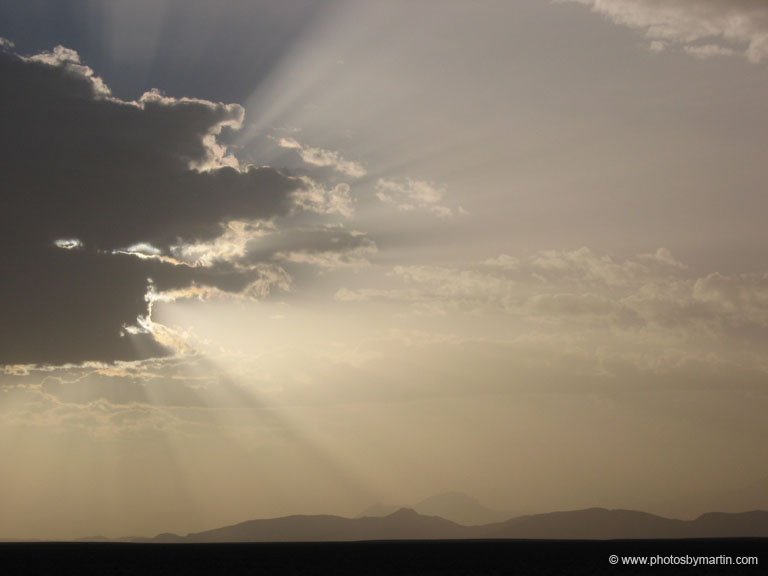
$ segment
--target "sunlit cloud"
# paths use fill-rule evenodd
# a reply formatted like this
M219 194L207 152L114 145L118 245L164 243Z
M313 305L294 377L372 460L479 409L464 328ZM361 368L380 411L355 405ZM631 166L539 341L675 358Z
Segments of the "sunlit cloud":
M340 173L353 178L361 178L368 173L360 163L345 160L338 152L304 145L292 138L283 137L276 140L278 145L283 148L297 150L303 161L311 165L321 167L329 167Z
M61 249L68 250L73 250L78 249L83 247L83 243L79 240L75 238L70 238L66 239L59 239L54 241L54 245Z
M143 108L149 106L170 107L203 106L217 112L220 116L220 120L210 126L205 134L200 139L205 153L201 157L189 159L189 167L201 172L205 172L227 167L239 170L246 171L249 167L241 167L237 158L228 151L227 147L219 143L217 138L225 127L237 131L242 127L245 114L244 108L238 104L215 103L201 99L185 97L181 98L175 98L169 97L158 90L154 89L143 94L135 104Z
M196 284L182 288L157 291L151 283L146 298L149 303L162 302L174 302L185 299L192 299L204 301L216 298L228 300L255 300L267 297L276 289L287 292L292 290L293 282L289 274L282 268L276 265L263 263L252 266L252 271L257 273L257 279L250 282L239 292L226 291L216 287Z
M636 356L651 364L654 353L670 358L694 357L701 361L733 362L755 370L768 369L756 342L768 342L768 276L761 274L726 275L718 273L695 275L666 249L622 260L583 248L573 251L541 251L521 259L512 266L498 266L496 258L473 267L395 266L388 275L399 283L391 288L342 288L336 294L337 301L360 305L377 301L404 304L417 316L429 312L459 317L469 314L487 317L489 322L496 323L502 313L514 318L529 330L553 336L550 330L607 346L606 335L615 340L620 333L628 349L617 340L607 349L620 356L634 346Z
M432 213L441 218L447 218L454 215L455 211L444 205L445 190L428 181L413 180L409 178L402 181L397 181L385 179L379 179L376 185L376 195L379 200L387 204L391 204L401 211L410 211L421 209Z
M243 288L237 291L225 290L218 287L195 283L182 288L158 290L153 281L149 281L144 299L147 303L147 313L137 317L134 324L125 324L122 328L124 334L131 336L142 334L151 335L155 341L176 355L186 355L198 352L203 344L195 334L184 328L164 324L155 320L153 316L154 306L159 303L171 303L186 300L195 300L203 302L213 300L233 302L253 302L266 298L276 290L288 292L294 288L291 276L282 268L274 264L253 264L249 270L256 274L256 278L247 283Z
M177 262L173 259L165 257L160 249L148 243L141 242L124 248L112 250L111 253L132 256L136 257L143 260L154 259L164 262L177 264Z
M252 222L236 221L231 221L222 226L223 231L221 235L210 241L182 243L169 246L170 253L179 261L191 266L209 267L218 262L226 262L233 263L245 257L250 242L274 233L277 229L274 223L270 221L256 221Z
M351 217L354 213L354 199L351 195L349 185L345 183L340 183L328 188L308 177L300 177L303 187L296 190L292 195L296 208L326 215L338 214L347 218Z
M513 270L519 267L521 261L517 258L506 254L501 254L494 258L489 258L483 261L482 264L489 267Z
M753 63L758 63L768 57L768 6L760 0L733 0L725 2L718 0L556 0L560 2L573 2L590 6L594 12L604 15L615 23L645 32L645 36L651 41L651 50L659 52L669 45L681 46L687 53L700 58L741 54Z
M92 88L95 96L98 98L106 98L118 101L111 98L111 91L100 77L96 76L91 68L81 63L79 54L75 51L60 45L55 47L52 51L40 53L23 59L32 62L39 62L54 67L61 67L79 76L88 81Z
M360 239L354 245L347 249L333 250L303 250L283 252L279 252L274 255L275 260L303 264L307 264L327 269L346 268L358 268L370 265L369 257L378 251L375 243L361 234L352 232L352 237Z
M676 268L684 269L688 266L679 260L667 249L662 247L657 249L654 253L647 253L638 255L638 259L653 261L667 265Z

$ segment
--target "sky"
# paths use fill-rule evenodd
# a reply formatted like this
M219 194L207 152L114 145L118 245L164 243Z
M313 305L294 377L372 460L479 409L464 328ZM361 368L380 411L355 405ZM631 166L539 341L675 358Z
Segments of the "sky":
M0 0L0 271L0 510L0 538L58 539L193 532L255 518L324 513L354 516L374 503L407 504L449 491L468 493L490 508L534 513L588 507L631 508L679 518L692 518L768 477L768 266L768 194L768 7L763 0L351 1L141 0L126 2Z

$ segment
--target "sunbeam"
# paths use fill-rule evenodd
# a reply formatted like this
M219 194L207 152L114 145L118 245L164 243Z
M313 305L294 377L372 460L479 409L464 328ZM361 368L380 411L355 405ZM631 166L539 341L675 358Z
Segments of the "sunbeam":
M208 334L200 340L207 342L207 347L196 356L193 363L201 380L198 396L219 432L242 451L258 454L258 447L277 440L282 455L253 461L252 465L264 475L260 477L261 490L279 499L275 492L283 491L282 496L300 500L305 492L325 493L328 501L338 499L340 494L362 503L376 496L358 471L356 454L340 450L333 431L323 424L319 412L297 396L292 403L277 402L286 376L292 371L289 365L297 355L303 355L303 346L317 343L312 334L299 335L295 330L288 329L280 336L268 326L260 331L241 334L234 338L240 348L239 355L234 355ZM156 316L171 327L194 325L194 316L184 315L189 306L170 305L159 307ZM264 323L282 324L281 319L274 318L274 307L256 303L255 308L268 308L252 313L254 326ZM295 482L262 486L269 477L281 477L276 471L283 466L304 471L295 475ZM255 346L259 354L253 355L251 346ZM286 354L285 346L290 340L291 346ZM236 314L243 315L242 305Z
M501 2L493 0L264 0L89 2L0 2L0 455L0 539L141 538L170 541L242 522L246 527L330 522L356 526L425 523L510 520L505 511L538 513L591 507L633 509L687 520L715 510L733 514L767 507L768 276L765 264L768 163L768 8L755 0L582 0ZM356 516L403 507L418 511L380 520L310 519L307 515Z

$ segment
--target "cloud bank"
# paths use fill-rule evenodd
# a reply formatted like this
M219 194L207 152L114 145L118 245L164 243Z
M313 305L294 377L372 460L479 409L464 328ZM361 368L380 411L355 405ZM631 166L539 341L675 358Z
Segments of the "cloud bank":
M680 47L688 53L700 58L705 58L724 55L741 54L751 62L760 63L768 57L768 4L762 0L607 0L560 0L559 1L583 4L617 24L643 31L653 51L662 51L668 46Z
M393 267L389 273L392 287L344 289L337 291L336 300L352 306L363 306L369 302L387 303L396 309L406 305L414 316L450 317L456 327L480 321L489 335L498 328L508 335L513 330L515 340L535 340L541 349L551 348L555 356L565 341L591 360L596 374L601 362L624 362L641 371L675 370L690 363L766 373L763 349L768 340L768 275L760 273L728 275L717 272L697 275L664 248L622 260L585 248L574 250L543 250L520 259L505 254L463 267L414 265Z

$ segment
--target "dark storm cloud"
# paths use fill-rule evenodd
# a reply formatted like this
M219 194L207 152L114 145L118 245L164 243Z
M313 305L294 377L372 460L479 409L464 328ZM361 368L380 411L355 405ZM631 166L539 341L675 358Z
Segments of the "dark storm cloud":
M0 363L53 363L124 359L157 355L162 350L145 336L120 337L120 328L146 312L147 277L156 278L166 286L183 286L196 279L196 269L110 253L143 241L164 249L178 240L201 241L219 236L222 222L233 219L260 219L290 212L292 192L302 184L268 167L240 169L215 139L222 129L237 128L242 121L242 107L198 100L165 98L158 93L147 93L139 102L127 103L111 97L105 85L68 50L59 49L30 59L0 51L0 194L2 228L0 306L3 328L0 338ZM53 243L67 238L81 242L67 250ZM216 285L217 275L208 269L206 283ZM248 280L227 278L226 283L242 284Z

